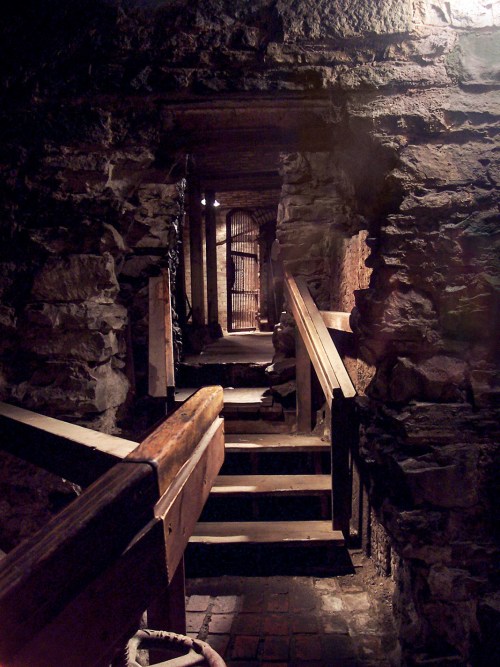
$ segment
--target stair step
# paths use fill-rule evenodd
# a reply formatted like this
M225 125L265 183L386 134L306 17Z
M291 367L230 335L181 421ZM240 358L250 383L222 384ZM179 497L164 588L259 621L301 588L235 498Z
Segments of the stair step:
M322 495L331 491L331 477L325 474L303 475L280 475L218 475L210 493L217 496L226 495L248 496L261 495Z
M317 436L312 436L271 433L227 433L225 449L227 453L267 453L271 452L278 453L317 453L330 451L330 447L328 443L323 441Z
M338 546L344 546L344 538L341 531L334 531L330 521L271 521L267 522L199 522L196 526L193 534L190 539L191 544L210 544L275 543L318 544L323 543Z
M267 387L239 387L235 388L231 387L223 387L224 411L229 411L233 410L238 411L250 411L265 407L271 407L273 404L273 399L271 395L266 395L269 390ZM198 388L184 388L176 390L175 395L175 402L180 404L189 398Z
M229 420L229 419L225 421L225 435L244 432L248 433L263 434L290 434L293 427L286 421L279 420L271 421L272 420L257 419L249 420L235 419Z

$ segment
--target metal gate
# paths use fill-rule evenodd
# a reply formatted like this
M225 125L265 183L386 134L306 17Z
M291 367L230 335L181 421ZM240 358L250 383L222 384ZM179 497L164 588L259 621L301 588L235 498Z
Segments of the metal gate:
M257 323L259 304L259 292L258 225L250 214L245 211L233 211L227 215L227 283L228 305L228 331L235 331L251 330L257 328Z

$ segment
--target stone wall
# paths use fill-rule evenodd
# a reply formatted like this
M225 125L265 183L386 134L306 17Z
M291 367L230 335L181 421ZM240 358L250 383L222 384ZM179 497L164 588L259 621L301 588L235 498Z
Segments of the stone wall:
M36 155L32 150L29 176L24 165L18 165L19 172L10 192L11 218L3 221L4 240L1 253L2 327L7 333L2 364L3 394L31 409L81 423L105 431L114 431L133 390L139 397L147 392L147 279L169 263L175 277L178 226L182 213L183 184L166 183L164 175L155 180L148 170L155 157L147 147L111 148L112 138L99 145L66 144L46 143Z
M180 164L183 156L183 131L170 105L174 100L235 99L258 108L259 96L317 100L324 134L302 128L284 159L279 238L291 267L307 277L320 306L350 309L354 304L347 284L357 286L352 322L359 345L356 383L363 393L361 447L373 508L392 544L403 664L493 665L499 662L497 643L499 602L495 576L498 534L493 523L498 486L496 345L498 197L498 49L499 1L341 0L210 0L170 3L151 0L93 0L84 4L51 1L2 9L3 69L0 156L2 200L0 281L2 330L0 380L1 396L111 431L128 399L133 356L137 373L134 388L144 384L144 290L146 277L164 262L175 263L177 225L182 213ZM369 246L368 271L355 263L364 258ZM134 353L127 327L137 342Z
M295 272L305 275L320 307L352 308L347 289L357 282L349 266L364 237L370 250L366 263L372 278L362 268L351 320L360 346L360 375L349 369L358 389L366 394L359 402L362 417L361 450L375 514L373 528L375 556L397 580L396 611L400 627L401 659L405 664L495 664L499 657L490 632L498 621L498 602L494 575L499 551L492 503L498 492L497 371L494 364L498 323L498 266L495 259L498 234L498 134L497 75L498 36L488 7L475 3L476 15L458 14L452 4L425 8L415 15L415 32L387 47L386 55L400 61L363 63L339 77L347 97L338 99L337 121L366 162L360 179L354 150L350 152L333 124L328 168L337 196L323 202L321 170L306 152L285 158L279 234L284 256ZM294 229L301 228L300 246L293 243ZM379 178L366 178L367 165ZM353 251L340 260L346 243Z

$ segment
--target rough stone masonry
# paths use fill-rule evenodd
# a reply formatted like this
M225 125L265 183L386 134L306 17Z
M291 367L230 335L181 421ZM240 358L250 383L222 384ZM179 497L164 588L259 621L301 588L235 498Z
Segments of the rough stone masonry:
M498 528L495 517L498 488L498 255L500 3L495 0L199 0L90 0L84 3L50 1L3 7L1 24L3 59L0 159L2 200L0 223L0 398L106 431L115 431L146 392L147 279L167 263L175 277L185 184L183 130L170 111L173 102L240 100L258 111L260 99L307 99L325 128L320 142L307 141L282 156L282 189L278 215L278 235L285 261L307 279L320 306L349 310L359 354L349 367L360 393L361 445L373 508L392 545L401 659L403 665L493 665L499 662Z

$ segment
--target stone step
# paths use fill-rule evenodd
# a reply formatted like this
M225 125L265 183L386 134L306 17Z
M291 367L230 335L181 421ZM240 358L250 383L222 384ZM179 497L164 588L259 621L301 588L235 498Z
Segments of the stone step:
M308 475L280 475L218 475L211 491L212 496L253 496L287 496L310 495L323 495L331 493L331 475L320 474Z
M339 546L344 546L344 538L341 531L334 531L330 521L278 521L258 522L198 522L190 540L190 544L218 545L227 544L319 544Z
M311 453L330 452L330 445L316 436L274 433L231 433L226 433L226 442L225 447L226 453Z

